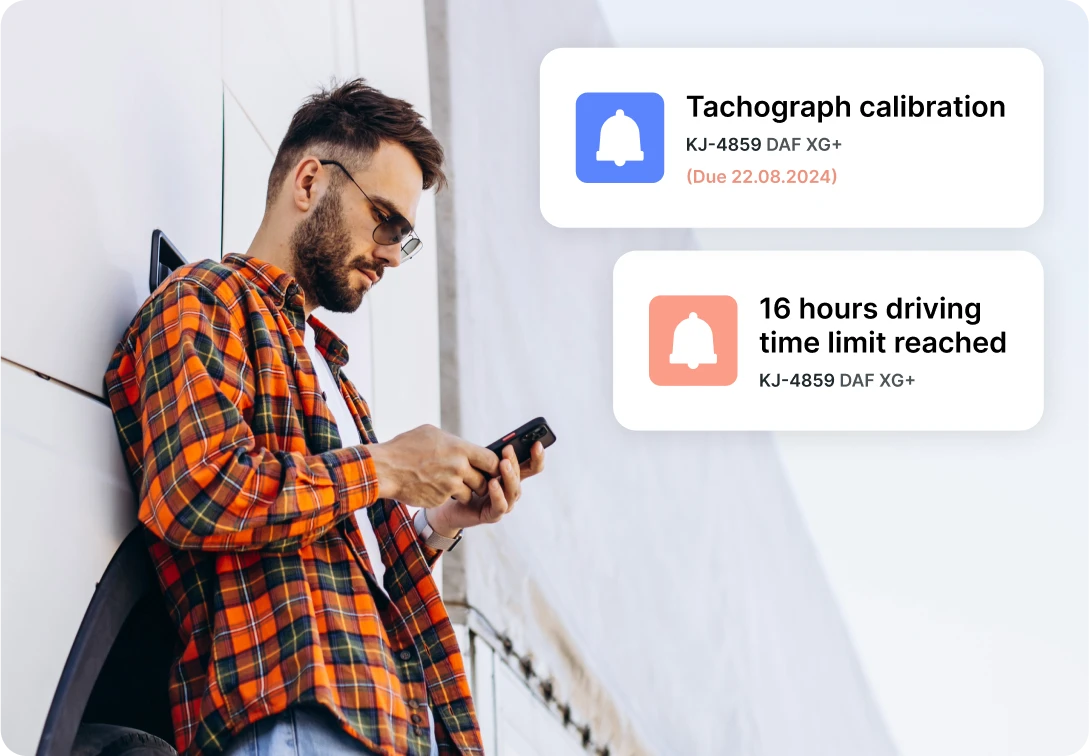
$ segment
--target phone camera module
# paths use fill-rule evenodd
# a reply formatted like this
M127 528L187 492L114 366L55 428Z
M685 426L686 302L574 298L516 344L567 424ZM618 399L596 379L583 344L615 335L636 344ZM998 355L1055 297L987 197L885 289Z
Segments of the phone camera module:
M523 435L522 440L524 443L531 444L545 435L545 429L541 426L540 426Z

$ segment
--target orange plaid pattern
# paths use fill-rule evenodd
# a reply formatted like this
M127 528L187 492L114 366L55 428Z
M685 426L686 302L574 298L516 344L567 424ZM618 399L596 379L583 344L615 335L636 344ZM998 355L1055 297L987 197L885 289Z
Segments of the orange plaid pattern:
M367 405L341 369L348 359L346 346L311 315L317 346L327 359L353 414L363 445L343 446L334 420L321 395L310 358L303 346L303 296L292 276L271 265L243 255L227 255L222 262L204 261L180 268L153 293L124 333L104 377L126 463L139 496L138 512L168 608L178 630L177 656L169 682L177 750L191 755L216 753L245 726L294 704L317 703L333 711L344 730L383 756L430 753L426 708L432 704L441 754L482 753L480 734L459 649L430 569L440 553L422 545L404 505L378 497L376 473L365 444L375 442ZM388 598L378 589L353 512L364 508L380 544Z

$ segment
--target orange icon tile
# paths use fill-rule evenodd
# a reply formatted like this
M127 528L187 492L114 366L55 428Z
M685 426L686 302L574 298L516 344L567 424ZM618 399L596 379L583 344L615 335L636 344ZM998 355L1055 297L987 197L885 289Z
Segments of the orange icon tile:
M737 303L732 297L723 295L695 295L687 296L661 295L650 302L649 369L651 382L661 386L728 386L737 379Z

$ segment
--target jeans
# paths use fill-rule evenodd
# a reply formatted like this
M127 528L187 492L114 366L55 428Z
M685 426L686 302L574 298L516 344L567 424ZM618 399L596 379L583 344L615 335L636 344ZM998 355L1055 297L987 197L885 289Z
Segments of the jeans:
M331 712L317 705L293 705L280 714L264 718L246 727L228 745L222 756L375 756L373 752L342 729Z

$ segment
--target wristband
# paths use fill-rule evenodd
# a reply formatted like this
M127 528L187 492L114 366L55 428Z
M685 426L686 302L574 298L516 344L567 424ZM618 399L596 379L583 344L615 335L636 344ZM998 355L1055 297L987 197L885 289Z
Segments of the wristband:
M414 517L414 526L419 536L428 547L442 551L450 551L462 539L461 528L453 538L446 537L436 532L428 521L426 514L427 510L420 508Z

